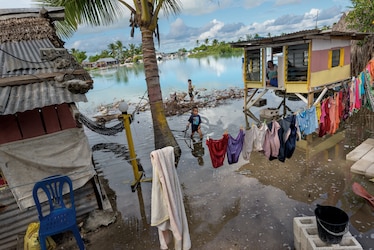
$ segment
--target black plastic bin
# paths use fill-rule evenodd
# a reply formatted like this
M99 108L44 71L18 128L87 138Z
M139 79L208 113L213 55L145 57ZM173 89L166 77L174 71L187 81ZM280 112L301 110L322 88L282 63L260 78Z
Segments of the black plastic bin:
M317 208L315 210L315 214L317 223L318 235L321 240L329 244L337 244L341 242L343 235L349 231L349 218L347 214L342 210L338 208L331 206L324 206L317 204Z

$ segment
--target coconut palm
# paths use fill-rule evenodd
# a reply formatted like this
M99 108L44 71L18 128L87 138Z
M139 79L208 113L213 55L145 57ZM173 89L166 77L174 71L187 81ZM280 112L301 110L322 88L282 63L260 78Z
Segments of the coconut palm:
M115 44L114 43L110 43L108 46L108 50L110 51L110 55L115 58L116 58L117 53L116 49L117 51L117 48Z
M181 8L181 4L180 0L87 0L32 0L36 2L40 2L45 6L61 6L65 7L65 19L64 24L58 24L57 30L61 30L61 34L66 37L72 34L80 24L96 25L104 25L109 24L121 17L126 10L131 12L130 24L131 28L131 36L133 36L136 28L140 29L142 40L142 47L144 67L149 100L152 116L154 134L155 148L158 149L167 146L173 146L175 150L176 164L179 159L181 151L175 138L171 131L167 122L164 109L157 61L154 42L154 36L159 41L158 17L161 10L167 15L180 13Z
M123 60L123 51L124 47L122 42L119 40L118 39L115 43L116 46L117 58L115 58L121 61Z

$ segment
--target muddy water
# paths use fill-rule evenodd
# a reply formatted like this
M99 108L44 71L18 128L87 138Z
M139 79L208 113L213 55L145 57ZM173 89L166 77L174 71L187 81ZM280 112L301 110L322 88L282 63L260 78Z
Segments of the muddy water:
M350 216L350 231L357 239L364 249L372 249L374 238L374 214L368 203L354 194L351 190L352 182L357 181L367 188L370 193L374 194L374 184L364 177L350 172L350 166L354 163L345 160L345 155L367 138L374 137L373 114L361 112L353 116L343 125L336 135L323 138L311 138L308 145L297 149L292 158L283 162L267 160L262 153L253 152L249 161L244 161L241 156L238 163L229 165L225 159L225 165L217 169L212 167L208 149L205 144L206 135L218 140L226 130L235 137L241 126L245 126L245 119L242 109L242 100L232 100L225 105L200 111L204 121L203 130L205 137L201 144L193 142L185 137L184 130L188 118L188 114L168 118L170 127L174 132L182 151L182 157L177 169L184 197L193 249L294 249L293 218L303 216L314 216L314 210L317 204L336 206L344 210ZM108 249L159 249L157 230L149 226L150 220L151 182L142 182L140 191L132 192L130 186L134 178L131 165L127 162L128 156L126 139L124 133L112 137L99 135L87 130L87 134L94 151L94 157L99 173L109 181L110 188L115 191L117 207L125 223L125 228L118 229L123 236L121 240L108 240ZM147 177L152 177L152 168L149 155L153 148L153 136L150 112L137 114L131 126L136 152ZM260 109L252 111L257 115Z

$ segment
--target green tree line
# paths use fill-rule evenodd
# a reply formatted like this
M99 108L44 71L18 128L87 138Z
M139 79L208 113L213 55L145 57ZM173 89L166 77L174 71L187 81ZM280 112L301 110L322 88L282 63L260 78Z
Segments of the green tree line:
M128 47L124 46L120 40L118 40L113 43L107 44L107 49L103 50L98 54L91 56L87 57L86 51L82 51L78 49L72 48L70 51L71 53L78 62L81 63L88 58L88 62L94 62L102 58L111 57L117 59L120 63L124 63L125 61L136 62L141 58L142 50L142 44L137 45L133 44L128 44Z

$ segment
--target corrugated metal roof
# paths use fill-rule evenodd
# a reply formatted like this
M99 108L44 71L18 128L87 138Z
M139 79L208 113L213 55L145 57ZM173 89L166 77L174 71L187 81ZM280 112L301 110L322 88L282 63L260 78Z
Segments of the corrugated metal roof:
M236 47L246 47L267 46L271 46L283 43L298 41L309 40L313 38L330 38L339 39L339 37L344 38L348 37L353 40L360 40L369 35L371 33L349 32L338 31L326 30L312 29L310 30L304 30L272 37L267 37L249 40L250 41L244 41L231 43L231 46Z
M32 74L46 72L50 72L54 67L53 62L45 60L44 61L40 59L40 48L54 48L53 44L47 39L41 40L34 40L15 42L6 43L1 45L0 60L2 65L1 77L9 77L17 75Z
M40 108L56 104L68 103L77 102L87 102L87 97L83 94L74 94L67 89L63 87L59 87L57 83L53 81L42 82L17 86L12 86L0 87L0 115L14 114L18 112L23 112L27 110L32 110L36 108Z
M25 40L17 42L7 42L0 45L0 79L9 78L9 83L3 81L3 86L0 86L0 115L12 114L56 104L78 102L87 102L87 97L83 94L71 93L68 89L63 87L60 82L49 79L43 81L37 76L44 74L66 73L68 70L73 71L77 69L81 69L72 58L69 54L72 64L67 68L57 68L52 60L41 60L40 49L45 48L55 48L50 39L42 39L40 40ZM32 76L27 84L17 83L17 77L27 75ZM91 81L90 75L86 72L81 75L74 75L74 79L86 80ZM31 79L34 77L35 81Z

